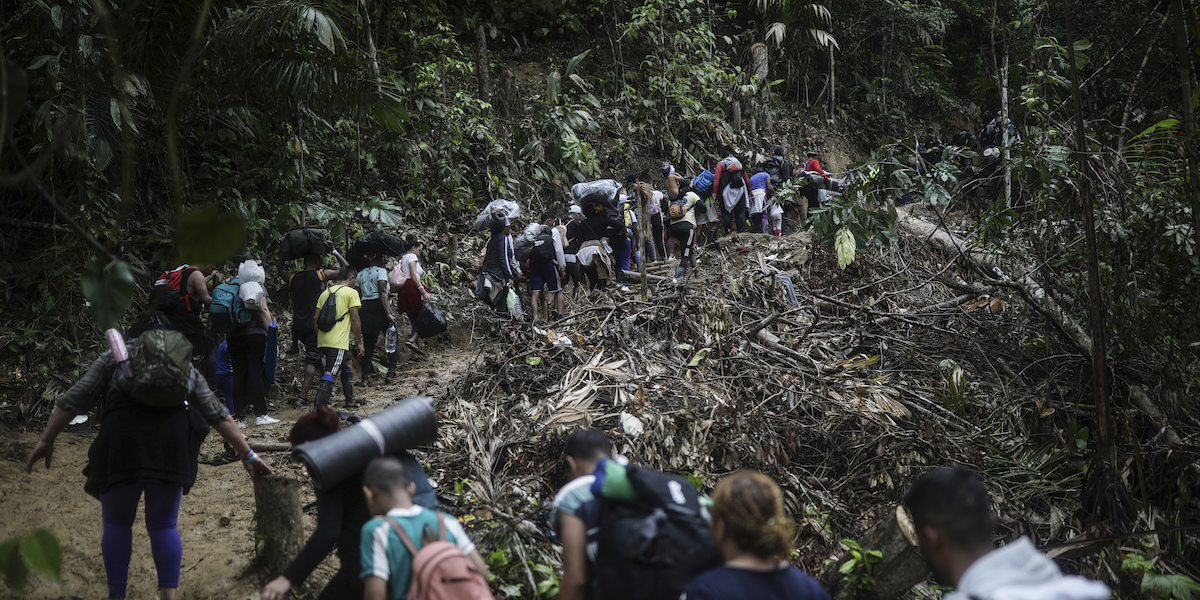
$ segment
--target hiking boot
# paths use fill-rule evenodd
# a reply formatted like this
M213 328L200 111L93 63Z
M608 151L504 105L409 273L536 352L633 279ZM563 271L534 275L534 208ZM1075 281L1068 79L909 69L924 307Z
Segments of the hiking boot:
M344 403L344 408L349 409L354 409L359 408L360 405L356 402L352 400L351 400Z
M259 415L256 419L256 425L262 426L263 425L269 425L281 422L280 420L267 415Z
M399 379L398 376L389 374L385 377L384 382L389 385L397 383Z
M420 355L424 355L425 351L421 348L417 342L411 341L407 341L406 346L411 349L415 353Z

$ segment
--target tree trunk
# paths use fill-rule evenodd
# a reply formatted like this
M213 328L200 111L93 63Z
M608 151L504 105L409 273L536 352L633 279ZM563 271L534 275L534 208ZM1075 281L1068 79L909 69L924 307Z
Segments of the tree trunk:
M762 116L762 124L764 132L770 133L773 127L770 109L769 65L768 48L764 43L756 43L751 48L752 67L756 83L758 87L758 94L759 112Z
M364 21L363 30L366 34L367 53L370 60L370 68L372 76L375 80L377 89L381 86L381 78L380 70L371 22L370 13L365 0L358 0L357 7Z
M257 556L257 564L268 573L276 574L282 572L300 551L305 542L298 480L281 476L261 475L254 482L254 489L256 512L256 537L261 543Z
M898 231L915 237L952 257L964 259L981 272L995 280L997 284L1018 290L1034 308L1059 328L1066 338L1090 359L1093 351L1091 339L1086 330L1069 315L1032 276L1031 270L1013 279L1003 272L1000 265L1000 257L980 250L971 249L974 245L925 220L909 215L906 207L897 207L897 223Z
M872 566L874 584L869 590L859 591L847 582L838 569L852 557L849 550L821 573L821 580L832 598L839 600L857 598L867 598L877 600L891 600L901 597L928 576L929 568L910 539L916 540L911 523L902 507L897 506L895 510L867 531L860 542L864 551L873 550L881 551L882 555Z
M1012 183L1010 142L1008 125L1009 121L1008 96L1009 72L1009 59L1007 46L1004 50L1003 65L1001 73L1001 134L1002 158L1004 166L1004 190L1006 207L1012 208Z
M829 46L829 119L831 123L835 120L835 65L834 48L831 43Z
M1188 171L1188 184L1185 188L1191 202L1193 225L1193 236L1196 244L1200 246L1200 157L1197 153L1196 142L1197 128L1192 103L1192 83L1188 42L1186 14L1183 8L1183 0L1173 0L1175 39L1180 83L1184 125L1184 148Z
M479 23L476 28L477 56L476 70L479 99L483 102L490 102L489 69L489 64L487 44L487 35L483 24Z

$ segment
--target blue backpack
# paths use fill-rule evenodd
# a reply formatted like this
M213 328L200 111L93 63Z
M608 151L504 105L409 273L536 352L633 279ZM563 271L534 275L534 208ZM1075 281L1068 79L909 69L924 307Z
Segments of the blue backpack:
M212 302L209 308L210 322L215 333L229 333L250 322L251 318L250 312L245 306L239 294L240 286L238 279L234 278L228 282L216 286L212 293Z
M691 185L692 189L703 199L708 197L712 192L714 180L714 174L708 170L704 170L694 178Z

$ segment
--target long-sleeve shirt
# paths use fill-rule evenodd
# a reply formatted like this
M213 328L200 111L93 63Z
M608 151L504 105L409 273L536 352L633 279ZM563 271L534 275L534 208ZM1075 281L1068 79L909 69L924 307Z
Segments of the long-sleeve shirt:
M519 272L520 266L515 257L515 250L511 236L500 234L494 234L487 244L483 264L483 270L501 279L507 280L514 279Z
M566 263L563 239L557 227L551 227L552 236L554 241L556 261L559 270L566 270Z
M829 176L822 168L820 162L817 158L813 158L808 160L805 166L805 171L814 171L818 173L823 176Z
M57 401L56 406L62 410L77 414L85 413L95 407L103 396L126 393L125 382L119 377L115 358L110 350L100 355L78 381ZM205 419L211 426L229 415L227 407L211 390L203 376L193 366L189 374L187 402L191 405L198 408ZM140 340L133 340L127 344L129 356L133 357L140 349Z

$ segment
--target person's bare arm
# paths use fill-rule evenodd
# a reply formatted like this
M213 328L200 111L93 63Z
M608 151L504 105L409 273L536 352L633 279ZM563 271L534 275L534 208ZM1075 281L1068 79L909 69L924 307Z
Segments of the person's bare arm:
M587 566L586 549L587 538L586 525L580 518L560 512L560 536L562 543L562 553L563 575L560 585L559 600L583 600L586 596Z
M31 473L34 465L39 459L44 459L44 466L48 469L51 465L55 439L76 415L70 411L55 407L47 425L40 438L28 458L25 468L26 473Z
M390 303L390 295L388 289L388 281L377 281L377 284L380 298L386 314L388 321L393 324L395 323L395 317L392 311Z
M233 418L227 415L222 419L211 426L237 453L244 460L251 451L249 444L245 439ZM274 474L273 470L260 458L256 457L251 461L242 463L253 480L259 474Z
M485 561L481 556L477 549L474 549L467 556L477 571L483 575L485 579L489 576L489 571Z
M364 600L387 600L387 581L375 576L369 576L363 580L364 586Z
M352 330L357 339L357 350L360 357L365 354L364 338L363 338L361 322L359 315L359 307L352 307L348 310L350 311L351 324Z
M264 327L264 328L268 328L270 324L273 320L273 317L268 305L267 300L264 298L263 306L259 312L260 319Z
M188 293L200 300L205 305L211 305L212 301L211 295L207 286L207 278L198 270L192 272L188 279Z

